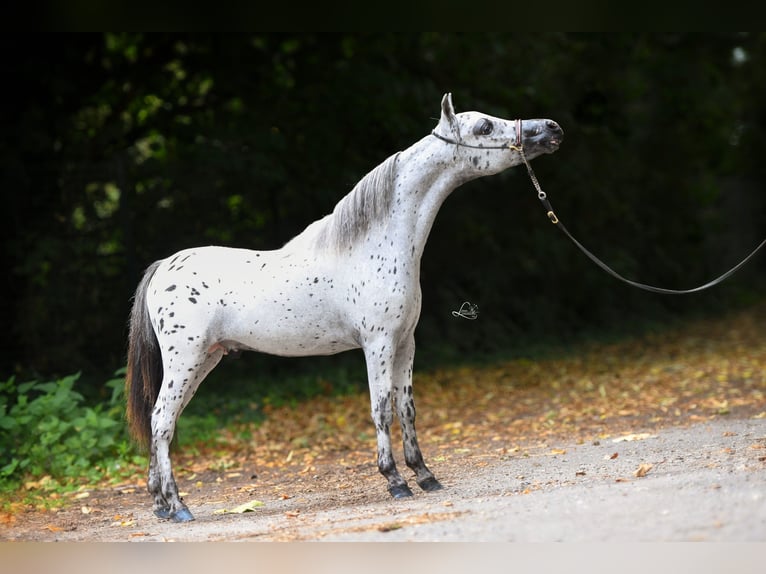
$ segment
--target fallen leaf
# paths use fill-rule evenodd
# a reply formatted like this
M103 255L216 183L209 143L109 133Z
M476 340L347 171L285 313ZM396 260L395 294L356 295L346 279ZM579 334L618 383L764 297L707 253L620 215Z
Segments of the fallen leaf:
M657 435L653 435L649 433L634 433L632 434L626 435L616 438L612 440L613 443L626 442L638 441L643 440L650 438L656 438Z
M563 455L567 453L566 449L551 449L550 453L548 454L553 455Z
M237 506L231 509L220 509L213 512L214 515L219 515L232 513L235 514L242 514L242 513L255 511L256 508L265 506L263 502L257 500L253 500Z
M649 463L642 463L634 473L634 476L641 478L646 476L652 469L653 465Z
M54 479L50 475L46 475L38 480L34 481L29 481L24 483L24 488L27 490L45 489L46 487L50 486L55 483Z
M392 523L388 524L385 524L378 527L378 531L383 532L388 532L400 529L402 528L402 525L398 523Z
M285 516L289 518L294 518L299 516L300 512L298 511L288 511L284 513Z

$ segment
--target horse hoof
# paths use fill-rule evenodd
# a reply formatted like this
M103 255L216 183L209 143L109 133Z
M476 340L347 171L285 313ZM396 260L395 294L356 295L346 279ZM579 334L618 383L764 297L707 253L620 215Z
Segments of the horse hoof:
M430 477L418 483L419 487L424 491L431 492L440 490L444 488L441 484L435 477Z
M411 490L406 484L402 485L388 488L391 495L394 499L398 499L405 498L414 496Z
M173 521L177 523L189 522L195 520L191 512L187 508L182 508L170 516Z
M153 511L155 515L156 516L161 519L169 519L171 516L170 509L168 508L159 508L161 509L156 509Z

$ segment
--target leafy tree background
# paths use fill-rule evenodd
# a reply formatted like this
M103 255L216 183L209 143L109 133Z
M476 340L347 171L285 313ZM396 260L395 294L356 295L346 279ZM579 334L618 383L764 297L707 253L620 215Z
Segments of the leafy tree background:
M5 272L0 370L24 377L49 377L84 371L79 385L95 387L124 362L127 319L134 289L145 266L184 247L207 244L275 249L325 213L374 165L429 133L437 121L441 94L451 90L457 111L473 109L508 118L550 117L565 129L565 141L558 153L535 160L535 168L560 217L579 238L623 274L641 281L679 288L695 286L729 268L766 236L766 144L766 35L758 33L480 34L120 34L38 35L3 40L5 83L0 154L5 220L2 255ZM460 187L442 209L426 249L422 269L424 304L417 340L422 358L432 361L510 353L540 342L559 342L709 312L719 312L765 298L766 259L761 255L723 287L691 297L666 297L635 291L601 273L549 224L522 167ZM480 320L468 323L450 315L466 299L480 306ZM287 365L262 356L247 364L255 381L261 368L277 373Z

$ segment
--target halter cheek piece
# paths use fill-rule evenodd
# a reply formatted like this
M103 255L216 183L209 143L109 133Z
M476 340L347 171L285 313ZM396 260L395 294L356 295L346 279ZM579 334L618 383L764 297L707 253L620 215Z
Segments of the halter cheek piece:
M463 143L458 132L458 138L457 140L438 134L435 129L432 131L432 135L445 142L459 146L480 149L505 149L517 151L523 151L522 140L522 120L518 119L515 122L516 141L514 145L510 143L505 145L492 146L478 145Z

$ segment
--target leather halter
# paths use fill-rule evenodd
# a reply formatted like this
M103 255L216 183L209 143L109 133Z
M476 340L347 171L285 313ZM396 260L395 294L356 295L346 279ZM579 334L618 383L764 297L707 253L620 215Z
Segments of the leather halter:
M516 141L515 144L507 143L509 144L494 146L478 145L463 143L459 135L457 140L438 134L435 129L432 131L432 135L445 142L459 146L478 149L508 149L518 151L522 150L522 120L518 119L515 122Z

